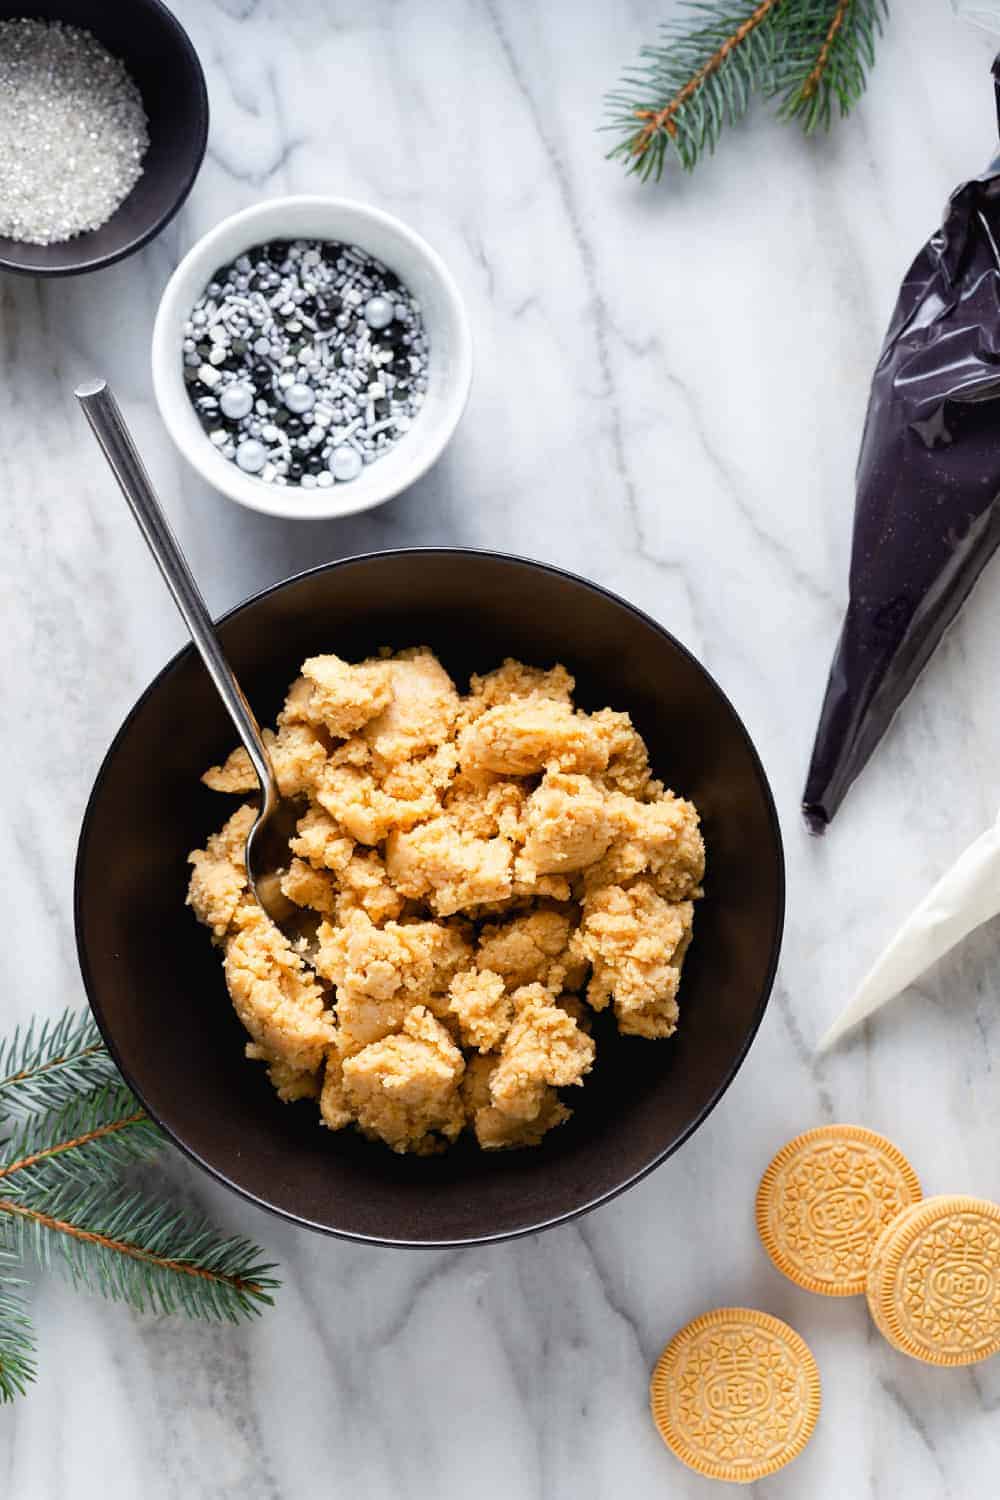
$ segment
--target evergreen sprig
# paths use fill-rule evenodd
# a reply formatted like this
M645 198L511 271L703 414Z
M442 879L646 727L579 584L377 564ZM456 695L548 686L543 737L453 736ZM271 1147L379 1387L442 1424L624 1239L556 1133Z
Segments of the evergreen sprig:
M58 1109L31 1113L19 1120L4 1142L0 1165L0 1198L30 1198L33 1192L46 1191L59 1182L88 1182L155 1155L163 1144L162 1134L141 1108L132 1093L121 1081L102 1085L89 1094L70 1099Z
M34 1330L27 1312L23 1290L25 1283L18 1274L19 1258L13 1246L13 1236L8 1235L6 1244L0 1237L0 1403L8 1402L24 1392L36 1374Z
M201 1319L237 1322L271 1305L278 1283L259 1249L245 1238L223 1236L206 1221L120 1183L121 1172L156 1155L165 1139L117 1073L90 1017L69 1011L55 1021L28 1026L0 1048L0 1242L0 1403L23 1393L35 1374L35 1344L19 1269L30 1254L44 1269L58 1264L76 1286L128 1304L140 1312L181 1313Z
M106 1183L98 1181L85 1188L69 1180L29 1199L0 1199L0 1209L24 1219L24 1240L44 1268L60 1262L76 1286L128 1304L139 1312L178 1313L210 1321L235 1323L273 1303L272 1294L278 1284L256 1246L241 1237L223 1237L204 1220L185 1215L168 1204L150 1202L142 1192L109 1191Z
M31 1021L26 1028L18 1027L6 1042L0 1037L0 1123L15 1110L52 1109L118 1078L113 1062L104 1047L96 1024L89 1013L68 1009L58 1018Z
M643 179L660 177L670 157L690 172L706 152L713 152L725 127L744 117L754 93L779 102L779 116L796 120L807 133L830 125L835 112L846 116L864 92L888 0L684 0L682 17L663 24L658 42L641 49L639 64L627 71L619 88L608 96L608 127L622 136L610 153Z

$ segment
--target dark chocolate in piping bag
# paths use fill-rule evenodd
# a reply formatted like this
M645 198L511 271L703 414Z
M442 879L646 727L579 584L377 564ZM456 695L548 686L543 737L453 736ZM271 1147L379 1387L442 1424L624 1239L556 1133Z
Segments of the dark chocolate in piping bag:
M943 224L917 256L904 281L874 375L858 463L849 602L826 691L804 795L803 810L813 832L824 831L1000 542L1000 153L983 175L960 186L949 199ZM992 66L1000 122L1000 55Z

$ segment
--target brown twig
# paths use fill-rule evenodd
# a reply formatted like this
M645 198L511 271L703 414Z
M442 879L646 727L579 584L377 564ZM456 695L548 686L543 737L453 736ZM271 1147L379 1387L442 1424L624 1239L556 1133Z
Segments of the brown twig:
M81 1241L102 1246L107 1249L161 1269L217 1283L223 1283L239 1291L253 1295L261 1295L263 1290L258 1284L175 1260L159 1256L125 1240L120 1240L81 1228L64 1220L60 1220L14 1200L0 1199L0 1212L16 1215Z
M111 1135L146 1118L145 1111L139 1110L131 1115L111 1122L72 1139L60 1142L7 1165L0 1166L0 1180L11 1176L18 1171L32 1166L41 1161L73 1149L87 1145L91 1142Z
M721 68L733 50L739 47L782 0L761 0L757 7L737 29L696 72L673 98L660 110L641 109L635 111L636 118L646 122L632 143L631 152L636 156L643 155L658 132L664 129L672 138L676 133L675 116L711 76Z
M812 97L818 88L828 63L835 39L842 26L852 0L839 0L838 4L815 65L808 76L801 90L801 99L806 100Z

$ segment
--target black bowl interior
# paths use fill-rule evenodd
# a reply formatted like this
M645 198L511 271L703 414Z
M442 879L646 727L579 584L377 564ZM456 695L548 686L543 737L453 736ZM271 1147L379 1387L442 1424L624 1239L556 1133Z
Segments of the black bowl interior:
M91 1004L121 1068L154 1116L196 1160L248 1197L313 1227L387 1242L446 1243L507 1236L549 1224L612 1196L677 1147L707 1113L733 1076L760 1021L776 966L783 915L783 860L774 808L762 768L735 712L704 669L656 624L613 597L557 570L492 554L418 550L351 559L295 578L237 608L219 627L225 649L262 721L272 721L302 658L326 649L355 660L384 645L430 644L459 682L511 655L542 665L561 659L575 675L580 706L627 708L649 744L654 766L668 783L697 802L703 817L710 871L681 990L682 1024L675 1038L657 1043L622 1038L606 1023L599 1028L597 1065L584 1088L573 1091L574 1118L535 1150L489 1155L463 1144L434 1160L398 1157L352 1133L319 1129L315 1104L281 1105L261 1069L243 1060L245 1036L228 1003L218 954L184 905L187 853L226 817L231 801L201 788L197 775L229 750L235 736L198 660L187 648L158 677L120 730L99 775L81 834L76 890L78 947Z
M113 263L141 247L171 219L186 198L202 161L206 145L209 115L206 87L200 63L187 34L160 0L9 0L0 0L0 19L24 17L61 21L88 30L124 64L141 92L148 120L150 141L142 175L130 194L104 226L61 243L40 247L0 236L0 267L35 275L77 274Z

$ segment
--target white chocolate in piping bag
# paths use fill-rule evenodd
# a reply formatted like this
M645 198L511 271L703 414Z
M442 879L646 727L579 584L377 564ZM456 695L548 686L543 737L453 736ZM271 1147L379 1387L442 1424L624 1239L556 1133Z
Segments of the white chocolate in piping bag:
M974 929L1000 912L1000 815L995 824L969 846L902 925L861 984L850 1003L820 1041L817 1051L823 1052L839 1040L848 1030L871 1015L911 984Z

